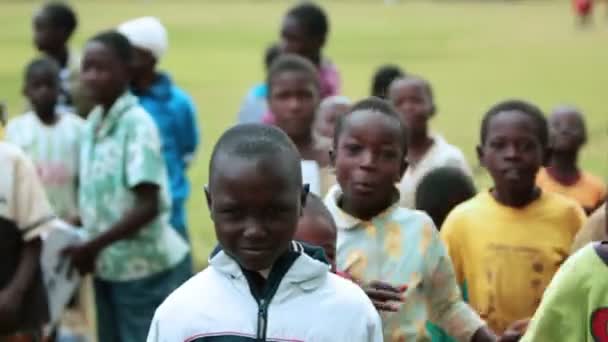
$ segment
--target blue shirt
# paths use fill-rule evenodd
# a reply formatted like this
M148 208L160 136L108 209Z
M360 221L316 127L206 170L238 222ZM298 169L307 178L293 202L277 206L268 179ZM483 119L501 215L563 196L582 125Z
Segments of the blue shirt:
M268 86L264 83L259 83L251 88L248 92L242 104L238 114L238 123L248 123L255 122L257 123L262 122L262 117L266 114L268 106L267 103Z
M186 173L187 166L193 157L199 142L198 131L196 119L196 111L192 100L183 90L174 85L167 74L159 73L154 83L145 92L136 92L140 103L146 111L150 113L158 127L161 138L161 144L162 154L167 167L170 184L170 189L172 200L181 202L188 197L190 188Z

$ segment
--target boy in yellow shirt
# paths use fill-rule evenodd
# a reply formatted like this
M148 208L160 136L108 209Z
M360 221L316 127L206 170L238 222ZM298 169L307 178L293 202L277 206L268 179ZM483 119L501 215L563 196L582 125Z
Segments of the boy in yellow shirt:
M448 248L458 280L468 294L470 303L497 333L502 333L512 322L532 316L540 302L543 292L560 265L567 257L575 235L585 221L585 215L579 205L559 195L541 191L535 184L535 177L545 157L548 143L548 131L546 121L541 111L534 105L522 101L512 100L497 104L486 113L481 126L481 144L478 148L479 161L489 171L494 182L493 188L456 207L447 218L440 232Z
M586 212L590 213L600 205L606 195L606 184L599 178L579 168L578 163L578 156L579 152L586 142L587 136L583 115L578 109L571 107L558 107L549 118L549 123L551 146L551 157L546 168L541 169L537 176L537 183L540 188L546 191L559 193L576 201L584 208Z

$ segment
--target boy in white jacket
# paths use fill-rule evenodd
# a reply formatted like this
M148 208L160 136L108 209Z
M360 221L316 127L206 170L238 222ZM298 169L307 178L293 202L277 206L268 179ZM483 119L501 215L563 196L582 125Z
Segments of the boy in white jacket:
M368 298L358 286L331 273L327 264L315 258L314 251L292 241L307 193L302 187L300 163L297 149L283 132L270 126L255 124L244 124L232 128L225 132L216 145L211 158L209 186L206 193L219 244L209 261L209 267L188 281L168 298L156 312L147 342L200 341L230 340L236 341L382 341L382 330L379 316Z

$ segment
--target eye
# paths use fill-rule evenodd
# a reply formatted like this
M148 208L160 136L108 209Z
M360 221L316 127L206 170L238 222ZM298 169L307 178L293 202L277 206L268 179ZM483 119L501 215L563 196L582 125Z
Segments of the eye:
M383 159L392 160L396 158L397 158L398 154L396 150L392 149L386 149L381 151L381 156Z
M349 154L354 155L352 154L356 154L362 150L362 146L360 144L352 143L347 143L343 145L343 147L348 153Z
M493 149L503 149L505 146L506 145L504 141L502 140L493 140L489 142L489 146Z

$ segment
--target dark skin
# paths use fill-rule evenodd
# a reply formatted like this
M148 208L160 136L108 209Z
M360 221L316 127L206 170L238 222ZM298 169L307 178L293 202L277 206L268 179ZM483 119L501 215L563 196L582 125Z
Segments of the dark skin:
M292 140L295 144L303 160L314 160L318 162L320 166L327 166L329 162L328 152L318 147L313 135L313 128L315 117L315 112L319 104L320 98L320 91L316 83L311 76L303 72L295 71L287 71L275 75L270 81L268 102L270 110L275 116L277 127L281 128Z
M29 100L38 118L45 124L50 126L55 124L59 119L55 109L59 95L59 81L58 76L54 70L38 68L37 70L33 70L27 78L23 93Z
M41 251L41 240L38 238L26 243L22 251L22 256L16 272L12 279L4 288L0 289L0 334L9 334L15 332L19 323L19 313L27 291L31 286L35 278L39 263Z
M315 36L309 33L298 20L297 18L290 16L286 16L283 21L281 28L280 37L281 51L287 53L291 53L299 55L311 61L314 65L319 66L321 62L321 51L325 43L326 37Z
M540 190L535 183L536 175L542 164L547 150L542 144L538 136L538 128L536 122L530 117L518 111L505 111L494 116L489 123L485 142L477 148L478 156L481 164L488 170L494 181L494 187L491 191L494 198L500 203L508 207L519 208L525 207L540 196Z
M573 108L560 108L553 112L548 121L550 131L551 147L551 155L547 165L547 169L550 175L559 182L565 185L571 185L576 183L580 178L580 171L577 164L579 151L586 141L586 131L582 114Z
M57 61L62 68L67 65L69 52L68 53L67 43L70 38L71 34L65 27L61 27L54 25L49 16L44 10L40 10L33 18L34 42L37 49Z
M141 183L130 189L134 193L136 205L126 210L121 219L112 225L108 230L85 243L69 247L62 251L63 255L69 257L73 266L83 275L93 272L95 268L95 262L100 252L115 242L131 238L160 214L160 189L157 184L147 183ZM129 66L110 48L101 43L93 41L88 43L84 53L82 76L85 85L97 103L104 107L104 117L113 104L126 90L130 81L128 72Z
M323 248L332 268L334 273L336 268L335 262L337 231L331 217L327 218L313 212L308 211L305 207L302 217L299 219L294 239L314 245Z
M141 48L133 47L134 57L131 66L132 81L131 84L133 88L136 92L143 92L150 88L156 80L157 76L156 68L157 60L150 51Z
M214 171L208 187L205 191L208 204L218 240L224 251L233 258L246 270L257 271L265 277L277 259L287 251L292 240L307 196L307 190L302 187L300 179L294 176L294 172L300 166L291 156L281 155L266 156L250 158L225 154L217 156L214 162Z
M410 76L409 78L396 80L391 85L389 89L389 99L393 104L399 113L404 124L408 129L408 153L407 157L410 164L416 164L426 153L430 149L434 142L429 133L428 122L434 114L435 110L431 94L427 91L428 83L424 80Z

